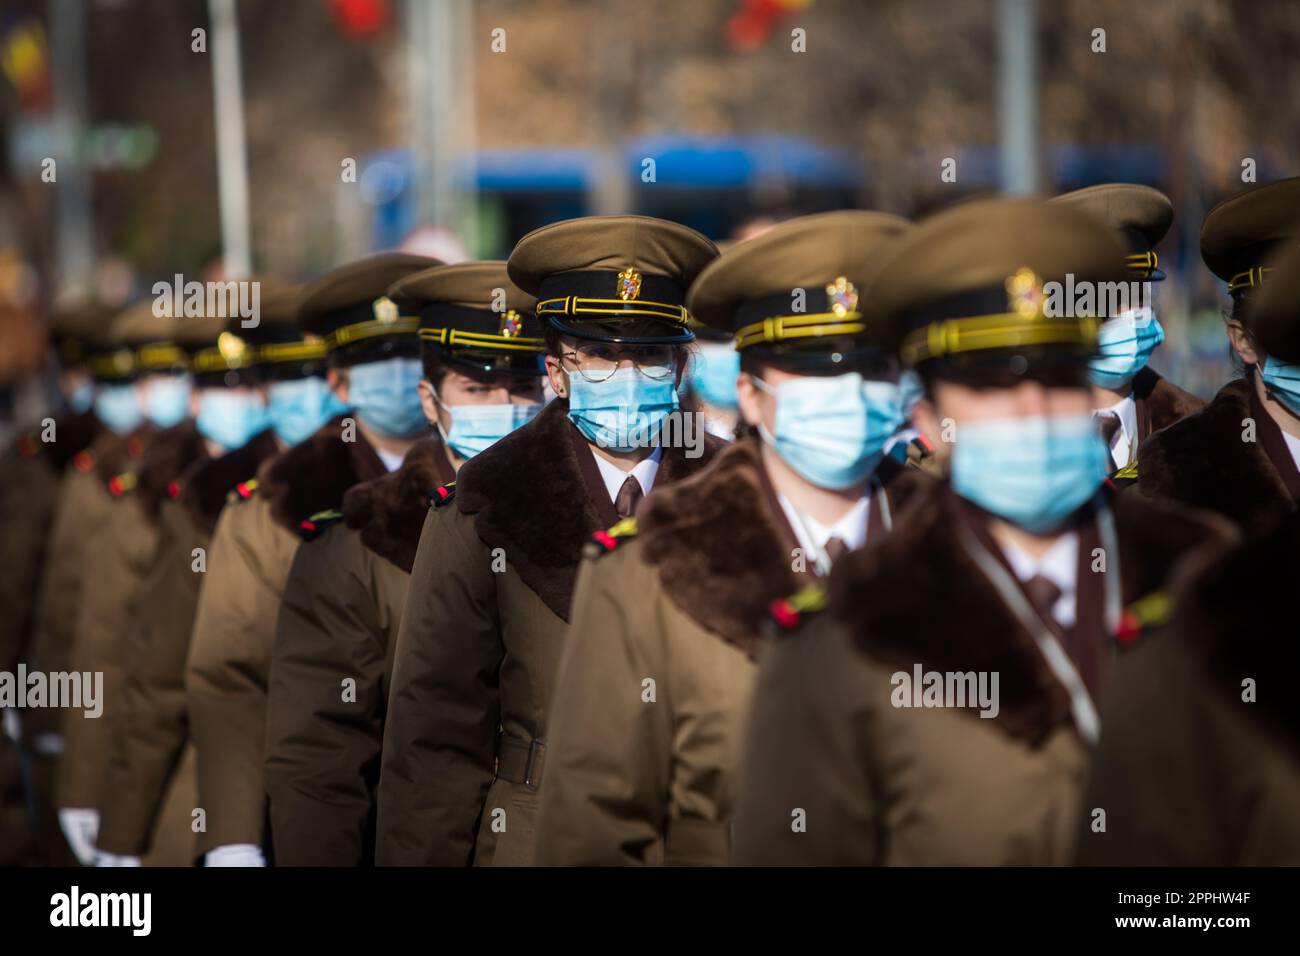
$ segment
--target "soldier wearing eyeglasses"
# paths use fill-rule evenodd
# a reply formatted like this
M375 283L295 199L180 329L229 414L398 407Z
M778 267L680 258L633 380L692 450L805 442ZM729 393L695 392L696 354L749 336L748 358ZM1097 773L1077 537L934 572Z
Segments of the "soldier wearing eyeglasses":
M454 486L440 489L423 528L396 648L378 798L377 863L403 865L532 864L538 792L544 781L552 680L569 620L571 599L585 546L594 533L632 515L646 492L697 473L721 444L680 413L677 392L692 335L683 302L691 281L718 254L712 242L690 229L650 217L591 217L547 226L522 238L509 259L508 272L515 285L538 298L537 315L546 322L547 376L558 397L530 422L463 464Z
M730 827L736 804L737 763L761 645L772 605L822 578L842 555L883 538L917 486L932 479L886 455L885 448L902 423L897 361L861 293L881 258L912 227L898 217L875 212L839 211L791 220L726 252L693 285L688 302L696 319L731 337L740 355L737 391L741 415L754 435L727 447L703 474L651 495L635 524L601 536L574 600L574 617L556 680L549 746L548 777L538 821L538 863L565 865L722 865L730 860Z

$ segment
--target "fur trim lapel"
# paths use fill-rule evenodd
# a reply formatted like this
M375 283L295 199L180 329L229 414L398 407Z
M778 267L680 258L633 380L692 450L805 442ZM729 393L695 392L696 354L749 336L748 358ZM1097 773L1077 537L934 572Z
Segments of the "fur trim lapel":
M760 450L753 439L745 439L723 450L712 466L696 476L650 495L638 515L638 538L643 544L646 562L657 567L664 590L675 605L702 626L749 653L769 614L770 603L799 589L802 578L791 569L790 533L781 514L774 514L762 483Z
M1204 408L1206 404L1203 400L1173 384L1148 367L1141 370L1133 380L1134 396L1142 410L1140 414L1144 419L1144 437L1171 425Z
M220 513L230 492L239 482L252 478L263 463L279 451L273 430L267 429L256 435L246 444L215 459L210 459L193 468L183 484L180 500L197 526L209 535L213 533Z
M454 479L455 475L440 437L435 436L416 443L408 453L401 467L396 471L352 487L344 496L342 508L345 523L349 528L359 529L362 542L369 549L409 573L413 565L425 517L430 506L430 497L434 489Z
M1242 680L1250 676L1260 683L1279 681L1300 669L1300 645L1291 634L1279 630L1277 622L1287 620L1294 606L1294 571L1296 555L1300 553L1300 511L1283 521L1276 530L1217 561L1188 588L1170 631L1184 637L1202 654L1210 680L1222 690L1248 720L1257 720L1269 731L1277 734L1300 761L1300 703L1295 695L1261 687L1257 703L1241 706Z
M56 441L41 443L40 447L53 469L61 475L76 454L87 448L102 434L107 432L93 411L80 414L70 413L60 417L56 424Z
M642 541L647 563L657 566L664 589L674 604L703 627L751 654L769 619L771 602L791 595L810 580L792 570L790 550L798 543L764 488L760 447L756 438L740 440L723 450L709 468L689 479L651 494L638 516L638 539ZM902 505L903 491L927 480L914 469L904 469L889 461L882 473L892 510Z
M567 402L557 398L530 422L463 464L458 475L455 502L463 513L474 516L477 535L489 548L503 547L510 563L524 581L556 615L567 621L576 577L587 541L605 526L588 494L577 455L585 452L572 439ZM654 489L673 484L702 469L725 443L705 434L704 454L695 459L686 458L682 448L664 448Z
M946 483L932 482L918 490L892 532L875 547L847 554L832 574L830 584L831 613L849 629L858 647L875 658L909 672L919 662L926 671L999 672L1000 711L995 721L1010 735L1035 745L1054 728L1070 718L1070 698L1048 667L1032 636L997 595L959 538L959 502ZM1137 497L1109 495L1120 545L1121 600L1125 606L1163 586L1192 550L1201 545L1223 545L1220 528L1197 517L1184 519L1172 508Z
M1166 497L1223 514L1238 523L1250 536L1260 533L1294 510L1285 485L1259 442L1242 442L1243 420L1253 417L1250 402L1252 383L1248 378L1233 381L1221 389L1212 402L1198 412L1152 436L1142 447L1139 468L1139 487L1144 495Z
M258 494L269 502L274 520L297 535L301 522L322 511L339 507L347 490L358 483L385 475L387 471L375 451L358 431L353 442L343 441L342 418L335 418L304 441L264 462L258 473Z
M106 483L127 470L137 467L148 444L159 431L156 426L146 422L135 429L126 436L119 436L106 429L91 448L95 471L102 483Z
M157 519L162 501L173 496L173 483L194 464L211 460L205 445L192 420L190 420L156 434L145 449L137 476L136 494L148 518L152 521Z

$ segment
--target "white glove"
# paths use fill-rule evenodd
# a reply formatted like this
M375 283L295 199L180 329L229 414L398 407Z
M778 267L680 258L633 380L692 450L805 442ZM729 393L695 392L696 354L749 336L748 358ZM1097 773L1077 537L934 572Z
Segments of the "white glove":
M15 742L21 741L21 726L16 708L10 707L4 707L0 712L0 725L2 725L4 734Z
M95 850L94 865L98 867L139 867L143 865L139 856L121 855Z
M94 862L96 841L99 822L99 814L97 810L86 808L61 808L58 812L59 823L68 844L80 863L85 866L91 866Z
M32 746L35 752L45 756L58 755L63 752L64 744L62 736L56 733L43 733L32 736Z
M235 844L219 847L210 851L205 856L205 867L266 867L266 862L260 847L252 844Z

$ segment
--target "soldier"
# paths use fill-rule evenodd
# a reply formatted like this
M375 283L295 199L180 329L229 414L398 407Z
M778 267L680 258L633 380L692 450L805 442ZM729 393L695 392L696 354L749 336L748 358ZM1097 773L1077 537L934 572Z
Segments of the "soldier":
M875 212L841 211L789 220L724 254L704 270L690 290L688 305L697 319L732 336L740 355L739 404L753 436L727 447L704 473L651 494L637 517L599 537L601 556L582 575L555 684L547 749L546 784L538 820L537 857L540 864L610 865L622 863L727 864L736 792L736 768L755 670L753 656L772 604L826 574L844 552L871 544L888 531L909 490L927 479L915 470L910 475L883 450L902 422L893 345L860 296L887 250L911 228L905 220Z
M1089 784L1078 859L1085 864L1188 866L1300 866L1300 708L1289 684L1300 665L1296 641L1278 625L1293 616L1295 567L1300 556L1300 512L1292 512L1278 527L1216 562L1191 583L1165 631L1132 654L1132 665L1119 675L1102 711L1105 727ZM1270 384L1278 402L1300 416L1300 250L1290 250L1282 261L1274 261L1251 309L1251 332L1279 373Z
M242 445L265 424L264 400L250 379L251 354L243 340L227 329L228 320L217 316L174 318L156 316L151 310L136 312L136 320L153 330L152 339L169 343L143 350L141 360L163 377L168 403L179 395L181 420L151 436L137 466L110 479L107 489L114 500L104 516L105 532L101 547L91 558L96 570L85 582L70 662L75 672L103 674L103 713L89 719L79 710L66 710L62 725L65 747L55 788L61 814L85 819L88 832L97 831L98 809L104 797L111 742L127 711L122 705L127 672L134 662L126 656L127 637L143 615L142 606L172 597L145 591L150 564L164 530L164 505L180 491L177 481L186 470ZM190 859L181 847L160 846L151 863L180 866ZM176 813L184 816L193 805L192 796L181 795L189 807L177 806ZM167 420L175 410L168 404Z
M272 654L268 708L266 779L276 865L370 866L374 861L375 802L393 650L423 521L436 488L451 483L459 466L532 417L541 409L544 346L532 299L510 285L504 261L438 266L398 281L388 292L404 313L419 315L424 379L420 385L426 414L438 432L414 446L399 471L354 487L345 495L341 512L318 524L312 540L300 546L286 586Z
M295 317L301 330L325 339L330 350L330 378L339 396L356 414L333 419L302 442L262 463L246 497L222 512L214 531L193 631L186 678L186 706L197 754L199 801L204 817L196 850L208 865L265 865L263 780L266 692L274 630L284 586L303 530L311 530L313 515L339 507L346 489L395 469L427 426L416 389L421 374L415 318L401 316L385 292L396 279L438 263L420 256L385 252L341 267L305 287Z
M964 204L923 221L892 253L868 294L899 330L901 359L919 370L927 393L916 409L926 432L952 438L950 479L924 485L877 546L848 554L834 569L822 613L815 593L778 609L777 620L792 631L764 648L742 765L735 858L738 863L983 865L1064 863L1070 856L1089 751L1099 732L1095 701L1124 639L1124 609L1164 587L1183 562L1225 542L1225 522L1111 491L1106 450L1092 419L1087 364L1095 345L1096 319L1046 305L1069 273L1077 283L1113 281L1122 275L1122 248L1109 229L1077 209L1033 200L983 200Z
M31 667L46 674L68 672L87 567L91 567L91 556L102 553L111 498L109 482L138 463L147 443L163 424L175 424L176 389L169 368L174 355L175 344L154 338L158 332L150 301L128 308L113 318L103 345L87 358L87 367L96 383L92 409L105 430L85 449L73 456L59 488L58 502L42 568L31 643ZM47 709L25 713L23 738L31 763L37 813L47 861L61 866L91 859L95 822L90 808L57 814L54 794L57 765L63 746L60 711ZM77 855L71 854L69 840L77 845Z
M1259 289L1267 285L1266 257L1281 244L1300 238L1300 177L1251 188L1213 207L1201 231L1201 254L1210 270L1227 283L1233 306L1225 328L1242 375L1222 388L1206 408L1160 433L1149 441L1139 479L1140 491L1218 512L1236 521L1248 536L1260 534L1294 510L1300 494L1300 420L1282 399L1287 393L1284 367L1257 338L1251 305Z
M571 597L584 546L593 533L633 514L644 493L699 471L720 443L675 413L686 344L693 340L683 302L688 285L717 252L709 240L682 225L645 217L619 216L572 220L537 229L520 240L507 265L515 285L539 299L537 314L548 323L546 367L557 397L533 421L467 462L425 522L394 658L378 800L377 861L381 864L530 864L533 859L533 827L542 775L552 679L569 618Z
M1125 259L1130 275L1129 286L1141 282L1144 297L1104 321L1099 330L1098 354L1089 362L1089 373L1096 415L1109 448L1113 469L1121 482L1131 483L1137 479L1139 448L1149 435L1204 407L1205 402L1169 382L1147 366L1151 355L1166 337L1150 299L1150 283L1165 279L1154 248L1168 231L1173 219L1172 205L1165 195L1150 187L1121 183L1095 185L1060 196L1051 201L1075 206L1110 225L1130 251Z
M36 595L62 476L68 471L72 460L98 438L105 428L93 411L94 383L86 366L87 359L101 347L112 314L93 303L80 303L56 310L51 327L51 344L64 406L38 427L20 437L0 455L0 565L0 608L0 671L15 673L19 661L28 656ZM0 865L16 865L32 860L35 848L16 741L0 730ZM16 711L1 714L19 724Z
M327 347L318 337L305 338L293 323L298 290L287 287L268 289L263 282L259 323L248 330L236 319L229 331L247 343L249 364L223 374L249 380L272 397L267 406L269 426L223 456L199 461L175 482L159 511L159 540L145 575L137 616L124 639L123 658L129 666L121 698L121 718L109 746L99 832L97 864L130 865L154 848L154 857L188 866L194 859L191 814L196 804L195 757L188 740L188 720L185 708L184 677L192 627L213 531L227 497L249 494L249 484L261 463L325 423L330 411L321 396L330 394L324 378ZM198 379L224 373L216 362L210 370L205 366Z

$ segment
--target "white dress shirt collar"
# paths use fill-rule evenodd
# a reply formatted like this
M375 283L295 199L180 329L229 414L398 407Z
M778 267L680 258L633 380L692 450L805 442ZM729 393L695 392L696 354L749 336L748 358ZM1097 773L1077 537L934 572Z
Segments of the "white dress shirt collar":
M1002 550L1018 579L1024 584L1039 574L1057 586L1061 593L1052 610L1052 616L1062 628L1071 628L1076 621L1076 610L1079 534L1072 530L1061 535L1041 558L1036 559L1011 542L1001 543Z
M789 523L806 555L813 558L823 553L827 542L832 537L839 537L851 551L865 546L867 536L872 486L868 486L868 492L858 499L846 513L832 525L827 526L808 516L800 514L784 494L778 494L778 499Z
M1115 432L1110 445L1111 458L1116 468L1122 468L1128 465L1137 434L1136 399L1132 393L1108 408L1095 410L1093 415L1115 414L1121 426Z
M629 475L636 478L644 494L648 495L651 491L656 478L662 455L662 447L656 446L647 457L638 462L631 470L625 471L592 450L592 453L612 502L616 502L619 491Z
M375 451L388 472L392 472L399 468L404 460L404 454L394 453L375 447Z
M1282 432L1286 446L1298 468L1300 468L1300 439L1285 432Z

